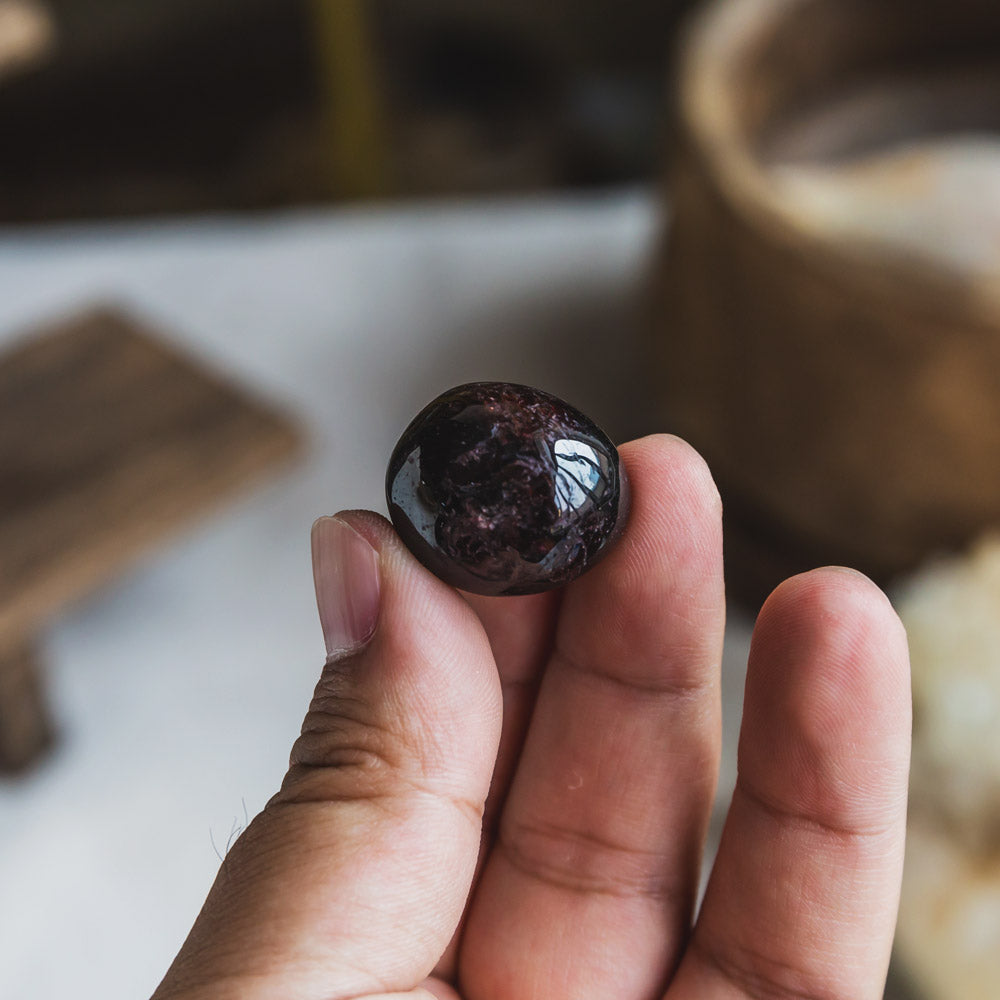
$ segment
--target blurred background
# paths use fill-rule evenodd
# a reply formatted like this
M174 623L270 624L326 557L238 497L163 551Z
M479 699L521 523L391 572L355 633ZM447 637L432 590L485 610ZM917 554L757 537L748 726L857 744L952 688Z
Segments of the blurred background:
M906 880L889 998L904 1000L994 1000L1000 993L1000 7L992 0L632 0L626 3L423 0L0 0L0 936L0 997L108 999L149 995L177 950L230 842L276 789L323 657L309 568L308 526L316 516L350 506L383 509L384 462L411 415L449 385L480 378L528 382L568 398L620 440L658 429L683 434L706 454L723 490L730 606L724 667L725 757L712 838L717 836L735 777L735 749L750 628L762 598L784 575L825 562L855 564L887 587L910 632L914 665L915 743Z

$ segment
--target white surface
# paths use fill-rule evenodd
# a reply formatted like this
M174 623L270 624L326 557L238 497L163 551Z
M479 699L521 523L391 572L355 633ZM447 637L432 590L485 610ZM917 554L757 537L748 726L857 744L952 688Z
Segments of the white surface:
M300 418L312 439L309 456L295 470L226 509L154 556L116 585L69 611L45 638L49 680L63 739L57 754L27 782L0 784L0 998L133 1000L151 993L186 933L219 865L211 840L222 850L235 825L259 810L277 786L323 659L309 571L308 526L317 515L353 505L382 509L383 464L400 430L421 405L450 384L474 378L504 378L540 384L588 408L620 437L634 429L634 348L625 336L657 225L653 203L640 193L583 201L524 201L369 213L328 211L263 217L0 232L0 349L35 321L100 300L121 301L216 367L231 373ZM738 703L746 629L736 628L727 676L731 702Z

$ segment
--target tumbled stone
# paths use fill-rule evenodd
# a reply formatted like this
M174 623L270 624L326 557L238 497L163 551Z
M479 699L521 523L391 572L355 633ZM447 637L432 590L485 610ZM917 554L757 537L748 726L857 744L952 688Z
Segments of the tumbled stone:
M616 448L604 432L575 408L546 392L512 383L478 382L455 387L430 402L407 427L392 453L387 470L386 489L390 518L404 543L426 567L450 585L487 596L538 593L566 584L594 565L606 553L625 525L628 505L627 485Z

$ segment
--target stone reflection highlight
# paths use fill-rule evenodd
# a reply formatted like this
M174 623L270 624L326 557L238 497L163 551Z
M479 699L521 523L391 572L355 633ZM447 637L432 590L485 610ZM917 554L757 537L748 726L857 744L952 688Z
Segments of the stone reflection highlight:
M609 474L607 457L599 455L597 451L583 441L562 439L556 441L553 449L556 466L556 501L561 513L582 508L589 502L600 503L601 494L608 488Z
M447 583L468 591L488 595L535 593L568 583L596 563L620 534L627 516L627 489L618 453L608 436L580 412L551 394L512 383L480 382L455 387L434 400L409 424L392 453L385 484L390 516L402 539L421 562Z

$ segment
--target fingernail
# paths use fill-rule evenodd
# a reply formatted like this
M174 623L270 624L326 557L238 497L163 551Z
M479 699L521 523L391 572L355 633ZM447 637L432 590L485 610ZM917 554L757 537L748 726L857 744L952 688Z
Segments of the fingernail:
M311 536L314 580L320 620L329 660L355 651L369 641L374 632L379 612L380 589L378 553L359 533L338 517L322 517L314 523Z

